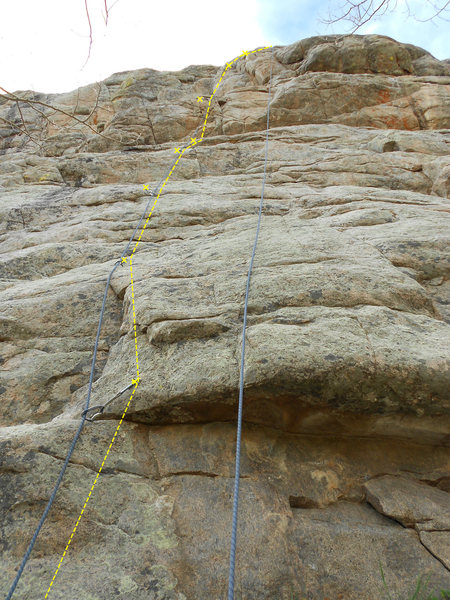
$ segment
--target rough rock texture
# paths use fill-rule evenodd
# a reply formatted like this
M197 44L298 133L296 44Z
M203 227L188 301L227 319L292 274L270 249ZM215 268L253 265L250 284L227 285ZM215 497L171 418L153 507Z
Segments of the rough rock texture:
M274 49L268 172L261 229L251 281L247 338L236 588L238 600L287 600L293 593L304 599L376 600L383 597L380 560L393 598L411 597L419 574L430 574L429 591L450 590L449 307L450 67L421 49L380 36L325 36ZM242 321L246 279L256 226L264 159L264 142L271 50L242 57L225 75L212 102L204 140L183 155L157 204L133 260L135 311L141 381L51 591L50 599L210 600L226 598ZM186 142L203 123L208 101L224 68L194 65L174 74L147 69L115 74L103 82L61 95L22 92L33 104L20 103L26 131L21 124L17 103L0 98L1 137L0 270L0 414L0 587L6 593L47 501L79 421L86 394L92 352L106 276L120 256L149 199L143 184L155 187L173 160L175 147ZM98 422L86 424L63 483L14 597L21 600L44 596L130 395L115 399ZM130 275L127 264L114 272L102 330L91 405L103 404L137 376ZM52 105L86 121L91 128L51 109Z

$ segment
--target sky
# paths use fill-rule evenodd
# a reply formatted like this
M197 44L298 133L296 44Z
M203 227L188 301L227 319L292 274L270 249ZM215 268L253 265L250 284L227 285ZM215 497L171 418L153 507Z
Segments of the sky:
M178 70L192 64L210 64L220 66L247 50L266 45L285 45L311 36L350 32L350 23L341 23L331 26L320 22L331 14L338 14L345 0L202 0L177 0L153 2L148 0L107 0L110 9L107 26L105 22L105 0L15 0L0 3L0 86L11 92L28 89L46 93L61 93L104 79L116 72L145 68L161 70ZM438 19L433 22L420 22L406 15L406 1L417 19L426 19L430 14L429 0L397 0L397 9L364 26L357 33L376 33L425 48L439 59L450 58L449 23ZM93 42L89 59L89 26L86 14L85 1L88 5L93 34Z

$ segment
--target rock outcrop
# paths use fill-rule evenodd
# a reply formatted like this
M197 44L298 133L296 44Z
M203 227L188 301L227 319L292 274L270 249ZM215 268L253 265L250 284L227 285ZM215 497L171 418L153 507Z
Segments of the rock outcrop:
M249 294L236 587L238 600L286 600L294 594L303 599L377 600L384 597L379 561L392 597L410 597L420 574L429 574L430 591L450 590L449 312L450 66L420 48L381 36L321 36L241 57L224 76L212 101L204 139L184 154L165 187L133 258L134 310L128 265L113 274L102 328L91 405L103 405L136 376L136 341L141 380L50 592L49 599L205 600L226 598L232 499L241 335L246 279L255 233L263 173L266 114L271 63L273 68L268 161L263 216ZM104 81L63 95L15 92L29 103L0 98L0 252L0 508L0 588L6 594L50 494L83 411L98 319L107 275L122 253L148 201L149 193L166 174L176 147L196 135L224 68L192 65L176 73L147 69L115 74ZM44 597L131 393L116 398L98 421L86 424L61 487L13 599Z

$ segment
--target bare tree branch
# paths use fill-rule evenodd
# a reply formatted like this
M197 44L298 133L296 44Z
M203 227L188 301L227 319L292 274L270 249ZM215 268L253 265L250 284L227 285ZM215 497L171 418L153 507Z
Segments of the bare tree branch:
M397 8L397 0L362 0L358 1L352 0L346 0L341 6L337 15L332 16L329 14L329 19L320 19L321 22L328 25L343 21L347 21L351 23L353 27L350 33L353 34L364 25L370 21L384 15L387 11L394 12ZM438 18L447 21L443 15L450 10L450 0L421 0L428 4L432 10L430 16L424 19L419 19L414 16L415 20L422 22L431 21ZM406 7L408 12L408 19L411 15L411 11L407 0L405 0Z
M101 89L100 84L94 107L86 118L87 119L80 119L74 115L62 109L38 100L21 97L9 92L0 86L0 88L5 94L3 97L16 103L19 109L23 125L26 132L26 127L24 119L18 103L21 102L26 103L54 126L59 127L49 119L48 115L37 109L35 105L42 106L56 112L60 113L89 128L94 133L102 137L107 140L113 141L117 141L101 133L95 129L87 122L97 107Z
M107 0L104 0L105 8L106 17L105 20L105 24L107 27L109 16L109 12L107 4Z
M105 8L106 14L103 18L105 22L106 27L107 26L109 17L109 14L114 6L120 1L119 0L115 0L111 6L107 7L107 0L105 0Z
M92 116L96 110L98 106L100 96L101 92L101 87L99 83L97 83L98 87L98 90L94 106L91 111L86 118L85 121L88 121ZM94 123L96 126L96 121ZM98 130L96 130L97 132L98 134Z
M26 136L32 141L41 149L42 147L41 143L30 134L24 125L21 126L3 117L0 117L0 120L8 124L11 128L16 129L22 134Z
M26 134L31 139L33 139L31 135L29 133L23 116L19 103L19 101L16 101L16 105L22 121L24 130Z
M85 0L85 6L89 28L89 46L88 55L86 60L82 68L83 69L87 63L90 57L91 49L93 41L92 31L92 27L90 17L87 0Z
M329 25L341 21L349 21L356 27L349 33L353 34L376 15L379 16L385 14L390 4L391 0L379 0L377 4L374 5L374 0L363 0L359 2L355 2L351 0L346 0L346 2L349 6L348 10L343 14L331 19L321 21ZM383 11L378 15L379 11Z
M87 59L82 68L83 69L87 63L90 57L93 40L93 32L91 20L89 11L88 2L89 1L85 0L85 7L89 29L89 46ZM104 0L105 15L103 17L106 26L108 25L109 15L112 8L119 0L116 0L111 7L108 7L108 0Z
M0 86L0 90L5 93L0 95L0 97L15 103L21 121L20 125L0 116L0 120L12 127L20 135L24 135L36 144L42 149L42 147L38 140L30 133L22 111L23 104L33 110L43 119L54 128L59 130L67 127L67 124L60 125L51 120L52 115L59 113L68 117L76 122L89 128L94 134L98 135L107 140L121 143L120 140L115 139L103 134L92 126L88 121L92 118L95 126L97 123L97 118L96 111L99 105L99 101L101 92L101 87L98 83L98 93L93 107L85 119L81 119L75 116L78 108L79 100L79 91L77 91L77 98L76 105L72 114L62 109L38 100L22 97L12 93ZM89 29L89 45L87 58L82 68L84 68L89 60L93 43L93 29L88 4L88 0L84 0L86 13ZM108 6L108 0L104 0L104 7L105 13L104 17L105 25L108 26L109 16L112 8L116 5L119 0L115 0L111 6ZM39 106L43 107L47 111L39 110Z
M423 22L431 21L436 18L439 18L446 21L449 21L449 19L445 19L445 17L441 16L442 14L443 13L450 10L449 6L450 4L450 0L449 0L441 7L436 6L435 3L430 0L428 0L428 3L434 7L432 8L436 11L433 15L426 19L419 19L416 17L414 17L416 21Z
M91 20L89 11L88 2L89 1L85 0L85 7L89 29L89 43L88 56L82 68L83 69L87 63L90 57L92 45L93 45L93 32ZM119 0L115 0L115 2L108 8L108 0L104 0L105 15L102 14L106 27L108 24L109 18L109 14L111 10Z

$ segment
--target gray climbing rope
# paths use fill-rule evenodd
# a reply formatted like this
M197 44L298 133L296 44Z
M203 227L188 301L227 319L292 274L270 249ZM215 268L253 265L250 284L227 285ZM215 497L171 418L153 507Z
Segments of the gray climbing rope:
M150 194L148 201L140 219L133 232L127 245L120 258L114 265L108 277L105 289L94 348L87 395L84 410L81 416L81 420L66 457L49 500L26 551L14 580L10 588L5 600L11 600L32 551L40 531L49 513L77 442L80 436L86 420L93 420L98 413L90 419L87 416L90 410L100 409L100 413L114 399L130 387L126 388L120 392L104 405L89 408L98 347L108 291L113 273L119 265L123 265L122 260L126 255L155 195L160 191L164 181L179 159L175 159L159 183ZM239 401L238 436L236 459L236 470L233 515L233 529L230 562L230 574L228 600L234 600L234 575L237 515L239 484L240 454L240 445L242 414L243 375L244 368L245 336L249 283L256 248L256 244L259 231L266 174L268 139L269 117L270 89L272 78L272 61L271 63L268 104L264 174L260 208L256 237L248 275L244 313L243 341Z
M27 562L35 544L36 540L55 499L59 486L62 480L72 454L83 429L87 414L83 414L80 423L60 472L56 483L52 493L24 556L16 576L9 590L6 600L10 600L15 590ZM98 346L101 328L106 302L108 290L111 278L115 270L120 265L120 260L115 264L108 277L105 289L98 327L93 356L89 381L88 392L85 405L85 411L89 406L90 398L93 380Z
M40 531L53 504L59 487L77 442L80 436L86 420L92 420L87 417L89 410L103 407L95 407L89 408L98 347L101 329L107 298L107 294L112 276L117 267L122 264L122 258L124 258L131 244L138 229L147 213L150 203L155 195L159 192L164 182L177 160L176 158L171 166L158 184L150 194L150 196L142 215L128 243L119 260L117 261L109 274L105 288L93 354L87 396L84 410L81 416L81 420L66 457L49 500L23 558L15 578L10 588L5 600L10 600L15 590L32 551ZM116 397L126 390L122 390ZM102 412L108 402L99 413Z
M272 46L270 74L268 93L266 133L264 167L261 196L258 220L254 244L248 272L244 309L242 337L242 345L239 388L239 401L237 431L236 456L232 524L232 528L230 558L228 590L228 600L234 600L235 560L238 510L239 490L240 466L241 434L242 426L243 396L244 376L245 358L245 336L247 320L247 313L249 289L253 263L255 255L259 232L262 212L267 165L268 153L269 121L273 58L273 48Z

